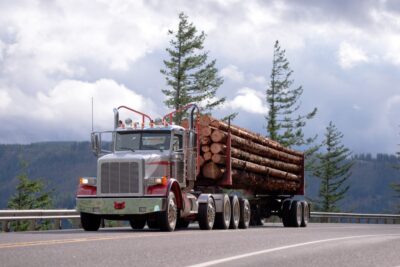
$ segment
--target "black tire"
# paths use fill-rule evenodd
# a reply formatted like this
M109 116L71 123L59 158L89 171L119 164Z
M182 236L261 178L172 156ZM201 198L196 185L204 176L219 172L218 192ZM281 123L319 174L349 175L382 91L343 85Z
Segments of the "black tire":
M156 220L158 219L152 218L148 218L147 220L147 224L148 228L153 230L160 229L160 226L158 221Z
M281 218L282 216L282 222L285 228L286 227L290 227L292 226L291 221L290 213L291 205L291 201L287 200L288 201L284 201L282 205L282 213Z
M228 229L230 224L231 218L231 206L229 196L225 194L223 199L223 203L222 212L217 213L215 219L214 229Z
M81 213L80 215L82 228L86 231L96 231L99 229L101 221L101 217L97 215L86 213Z
M291 207L290 212L290 216L291 226L294 227L300 227L302 222L302 206L301 201L293 201Z
M309 206L307 202L306 201L302 201L301 203L302 207L302 218L301 227L307 227L307 225L309 221Z
M191 222L182 218L178 217L177 225L176 227L180 229L184 229L188 228L188 227L190 223Z
M209 197L208 202L206 203L201 203L199 204L198 213L198 220L199 226L201 230L210 230L213 228L216 216L215 204L213 198Z
M174 192L170 191L167 201L167 205L166 210L159 213L159 217L160 229L163 231L174 231L176 227L178 215L178 209L176 200Z
M240 205L240 215L239 228L243 229L247 229L249 227L250 223L251 213L251 209L249 201L247 199L243 199L239 201Z
M231 218L229 228L232 229L236 229L239 227L240 217L240 205L238 197L235 195L230 197L231 207Z
M251 209L251 213L250 224L252 226L263 226L263 221L260 215L259 209L258 205L254 204L250 205Z
M139 217L136 217L132 219L129 220L130 225L132 229L136 230L140 230L143 229L146 224L146 218L143 216Z

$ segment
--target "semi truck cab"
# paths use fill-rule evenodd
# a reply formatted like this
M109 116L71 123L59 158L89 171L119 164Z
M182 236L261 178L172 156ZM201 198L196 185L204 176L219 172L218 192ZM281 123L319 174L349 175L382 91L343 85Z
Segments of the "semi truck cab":
M185 111L191 107L191 116L188 129L171 123L173 116L177 111L166 115L162 120L156 123L147 115L127 107L122 106L114 110L114 130L110 132L93 132L91 136L92 150L98 158L97 167L97 177L81 177L76 197L77 209L81 215L81 223L83 228L88 231L95 231L99 229L101 219L120 220L129 220L133 229L141 229L147 224L151 228L157 228L167 231L172 231L177 227L185 227L193 220L198 220L202 229L212 229L215 219L216 213L222 211L224 194L204 194L193 190L198 168L197 155L198 151L197 136L194 117L198 107L192 104L184 107ZM138 123L130 124L131 120L127 119L127 125L121 125L119 118L119 109L126 109L142 116L141 128ZM101 136L106 133L112 133L111 151L105 151ZM231 215L227 223L229 227ZM235 220L239 220L238 213Z

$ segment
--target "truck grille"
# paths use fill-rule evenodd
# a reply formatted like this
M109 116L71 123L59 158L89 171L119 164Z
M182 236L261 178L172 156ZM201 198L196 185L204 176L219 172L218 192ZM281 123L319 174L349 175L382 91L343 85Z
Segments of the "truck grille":
M139 164L136 162L107 162L101 164L101 193L105 194L122 193L139 193Z

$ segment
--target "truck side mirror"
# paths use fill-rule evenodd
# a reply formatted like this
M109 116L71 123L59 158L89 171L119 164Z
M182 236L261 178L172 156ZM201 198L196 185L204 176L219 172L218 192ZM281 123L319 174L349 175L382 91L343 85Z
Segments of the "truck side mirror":
M91 145L92 151L97 157L100 153L100 149L101 151L99 137L99 133L92 133L91 136Z

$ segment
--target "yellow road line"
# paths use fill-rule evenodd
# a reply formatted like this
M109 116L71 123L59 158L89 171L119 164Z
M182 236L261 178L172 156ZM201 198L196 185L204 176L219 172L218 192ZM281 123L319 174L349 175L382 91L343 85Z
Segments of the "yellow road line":
M165 236L167 233L161 233L157 234L146 234L132 235L132 234L113 236L88 237L68 239L48 240L31 241L12 243L6 243L0 244L0 249L14 248L23 247L35 246L48 245L53 245L73 243L86 242L99 241L114 240L127 239L131 239L147 237L156 237ZM182 235L186 233L182 233L178 235Z

